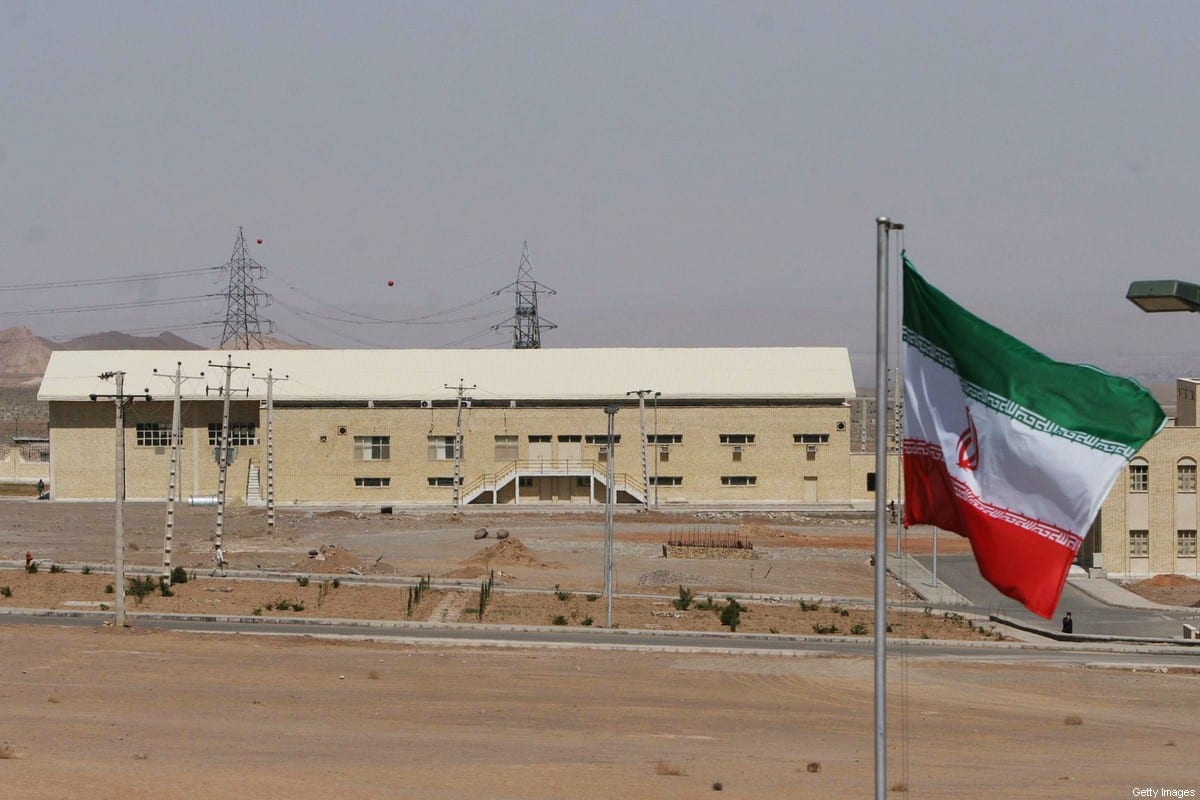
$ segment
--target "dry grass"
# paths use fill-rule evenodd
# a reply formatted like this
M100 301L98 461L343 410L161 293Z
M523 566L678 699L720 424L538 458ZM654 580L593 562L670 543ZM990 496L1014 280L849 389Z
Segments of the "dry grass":
M1064 718L1064 724L1070 726L1078 726L1083 724L1082 716L1076 715L1069 715Z
M807 772L812 773L817 773L821 771L821 766L820 762L812 761L807 764L806 768Z
M659 759L655 766L655 773L659 775L674 776L681 776L686 775L686 771L681 767L669 763L669 762Z
M370 670L367 674L367 678L373 680L380 680L380 673L376 670Z
M6 741L0 742L0 759L11 759L16 758L16 750Z
M908 793L908 787L905 782L897 782L892 785L889 790L896 793Z

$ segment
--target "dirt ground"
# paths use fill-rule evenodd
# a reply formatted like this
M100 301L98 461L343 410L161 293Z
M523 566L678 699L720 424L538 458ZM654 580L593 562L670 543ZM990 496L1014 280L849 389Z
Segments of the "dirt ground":
M2 627L0 631L0 702L4 709L0 796L37 800L124 798L133 794L165 793L172 797L506 798L817 798L870 796L873 779L871 660L817 655L745 657L591 651L469 649L292 638ZM889 786L907 786L894 797L1127 798L1138 787L1196 789L1200 783L1193 705L1179 700L1197 692L1196 675L915 658L892 666L889 682Z
M872 788L872 665L870 659L830 655L736 656L413 645L376 641L155 632L135 625L129 630L0 626L0 797L114 799L158 790L180 798L323 796L345 798L692 798L713 793L736 798L869 796ZM1189 671L1153 672L1094 667L1018 665L1001 652L982 664L929 656L893 657L889 666L889 781L895 797L1124 798L1140 787L1200 789L1192 704L1200 677ZM600 621L602 522L598 514L398 514L286 511L271 534L260 511L231 508L223 534L234 569L254 571L291 570L309 582L210 579L213 509L180 509L173 560L197 575L170 597L146 596L140 609L221 614L406 618L407 587L352 586L351 570L380 575L464 576L461 590L429 589L412 618L474 621L481 570L496 569L506 587L543 592L496 592L483 620L549 624L558 615L570 626ZM723 629L712 611L677 612L668 602L681 582L720 601L725 591L822 596L819 612L771 603L749 605L740 631L812 633L813 625L855 625L871 592L869 523L775 517L723 519L623 513L615 532L618 589L647 596L617 602L618 626ZM0 569L0 604L12 607L99 607L112 576L80 574L81 565L112 563L112 506L14 501L0 501L0 558L22 562L27 549L40 563L39 573ZM757 559L663 559L667 539L697 533L749 536ZM126 510L128 561L161 566L163 506L128 504ZM956 620L925 615L918 606L892 615L895 636L982 637ZM927 541L913 534L905 547L918 550ZM50 573L50 563L72 565L68 573ZM908 600L903 587L893 585L893 599ZM956 540L942 536L940 553ZM494 533L511 532L499 547Z

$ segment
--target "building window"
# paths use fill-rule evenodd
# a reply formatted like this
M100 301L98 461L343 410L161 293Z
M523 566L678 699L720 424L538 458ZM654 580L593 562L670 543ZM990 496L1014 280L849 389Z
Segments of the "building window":
M825 444L829 442L829 434L825 433L798 433L793 435L793 440L794 444Z
M647 439L648 443L653 444L667 445L674 444L681 444L683 438L682 434L648 434Z
M683 480L682 476L650 476L650 485L655 486L681 486Z
M757 481L757 476L737 475L731 476L722 476L721 481L723 486L755 486Z
M719 434L720 445L741 445L754 444L755 440L755 434Z
M1135 493L1143 493L1148 492L1149 476L1149 467L1147 463L1131 463L1129 467L1129 491Z
M1129 530L1129 557L1149 557L1149 530Z
M230 447L245 446L253 446L258 444L256 430L256 426L252 424L231 424L228 433L228 443ZM209 446L219 447L221 438L221 423L209 423L208 428L208 436Z
M446 487L453 488L455 479L452 477L428 477L427 482L430 487Z
M390 459L390 436L354 436L354 445L355 460L368 461L385 461Z
M870 472L866 474L866 491L872 492L876 491L876 472Z
M1197 530L1177 530L1177 557L1194 558L1197 556Z
M427 452L428 460L454 460L455 456L455 436L427 436Z
M516 435L495 435L495 460L500 461L516 461L519 457L519 437Z
M534 481L533 477L519 477L518 480L519 487L524 488L532 488L534 485Z
M581 476L576 478L575 486L578 488L589 488L591 485L591 479L588 477L583 477Z
M166 423L136 423L136 446L160 447L171 446L171 437L169 427Z
M355 487L376 488L390 487L390 477L354 477Z
M1197 467L1195 462L1191 459L1183 459L1177 465L1177 491L1181 493L1195 493L1196 489Z
M531 443L549 443L553 440L551 435L529 435L527 440Z
M608 440L607 434L598 434L594 435L587 435L583 438L587 444L594 445L606 445ZM614 444L619 444L621 440L620 434L614 434L613 439Z
M578 443L582 442L582 435L558 435L557 439L561 443Z

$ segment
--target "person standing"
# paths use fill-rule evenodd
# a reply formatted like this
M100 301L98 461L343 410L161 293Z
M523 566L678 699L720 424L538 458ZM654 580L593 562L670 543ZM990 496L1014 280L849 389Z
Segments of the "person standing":
M225 554L221 545L218 544L214 546L214 569L211 575L215 577L219 569L223 578L226 574L227 563Z
M1068 634L1073 633L1073 621L1071 612L1068 611L1062 619L1062 632Z

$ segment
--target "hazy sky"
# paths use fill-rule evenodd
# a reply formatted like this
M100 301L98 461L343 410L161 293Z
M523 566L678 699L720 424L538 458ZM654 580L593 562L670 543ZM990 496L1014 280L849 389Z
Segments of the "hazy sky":
M875 218L883 213L906 224L905 246L927 278L967 306L1053 355L1108 363L1195 351L1200 320L1189 315L1145 315L1123 299L1130 279L1176 277L1200 281L1196 211L1200 169L1200 6L1195 3L435 2L77 3L0 0L0 263L4 286L215 267L228 260L241 224L276 303L263 311L287 336L326 346L503 346L512 334L486 332L512 312L509 294L434 319L464 319L445 325L359 325L318 318L356 313L401 320L477 300L514 280L523 241L529 241L536 277L559 293L542 299L542 314L561 326L543 337L544 346L840 345L861 356L873 348ZM223 300L95 313L36 314L27 311L221 292L223 275L217 272L149 283L2 293L0 327L21 324L57 337L115 328L155 331L224 317ZM214 344L219 328L178 330L197 343Z

